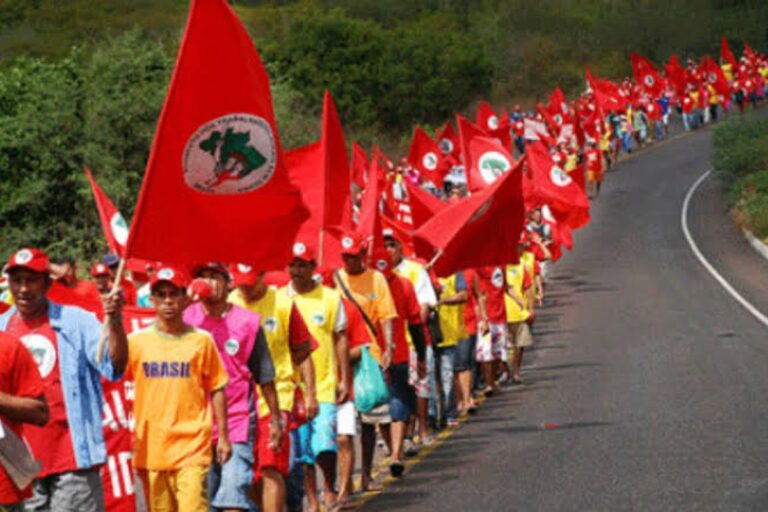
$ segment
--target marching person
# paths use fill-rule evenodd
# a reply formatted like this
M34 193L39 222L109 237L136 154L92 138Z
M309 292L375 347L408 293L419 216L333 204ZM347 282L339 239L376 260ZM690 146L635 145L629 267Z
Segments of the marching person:
M23 433L36 458L42 461L43 467L33 485L33 495L25 504L27 510L84 511L104 511L104 500L99 467L106 462L106 449L102 428L102 399L101 377L114 381L119 380L125 369L128 355L126 337L121 318L122 304L118 295L103 299L103 306L108 334L108 357L97 362L96 354L103 326L94 315L77 307L57 305L46 298L46 293L52 282L49 272L49 262L45 253L36 249L25 248L11 255L7 265L9 288L14 300L14 306L0 317L0 329L21 340L33 356L43 381L45 400L49 408L49 422L43 426L27 425Z

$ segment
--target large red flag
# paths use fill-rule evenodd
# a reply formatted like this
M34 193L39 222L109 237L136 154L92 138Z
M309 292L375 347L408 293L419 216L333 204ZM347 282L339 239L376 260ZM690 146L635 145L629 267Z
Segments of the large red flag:
M487 187L494 183L501 175L512 170L516 163L511 154L493 138L477 136L469 140L469 147L470 163L466 168L470 170L467 178L469 190L473 192Z
M484 100L479 106L476 115L476 125L485 131L490 132L500 129L502 125L502 121L490 105Z
M189 17L164 106L159 120L126 250L127 255L182 264L204 261L250 261L264 269L279 269L289 260L295 235L307 213L298 190L292 186L285 171L273 110L268 75L247 32L226 0L192 0Z
M539 142L535 142L526 147L526 155L528 159L528 172L525 179L526 199L528 203L548 204L554 215L563 223L574 229L582 227L590 221L589 208L589 202L584 192L575 180L553 162L549 153L544 145Z
M337 226L343 230L352 229L351 218L350 175L346 144L340 120L333 100L330 94L326 89L324 96L322 136L325 202L322 224L324 228Z
M738 63L735 57L725 36L721 36L721 42L720 55L722 60L726 63L730 64L732 72L735 72L738 68Z
M414 229L418 229L440 211L444 209L447 204L425 190L409 182L405 182L408 193L408 198L411 211L412 224Z
M354 140L352 143L352 157L351 170L352 174L351 178L353 183L361 189L365 188L367 181L370 167L370 163L364 149Z
M463 269L480 266L513 263L518 261L517 245L525 220L525 213L522 195L522 159L514 169L506 173L490 186L445 208L417 230L414 236L417 253L422 257L428 256L434 261L433 268L438 276L447 276Z
M601 110L605 112L624 112L626 103L618 93L618 88L608 80L601 80L593 78L589 68L585 65L585 75L590 88L593 93L596 105Z
M668 81L672 83L679 97L685 93L686 79L686 75L685 71L682 67L676 54L672 54L669 59L668 63L665 66L665 75Z
M445 176L449 169L448 165L437 143L419 126L416 128L410 148L407 159L410 164L420 172L421 177L432 181L438 188L442 188Z
M663 93L664 87L664 83L655 66L646 58L632 52L630 54L632 67L636 81L648 92L655 97L659 97Z
M122 258L125 253L125 249L129 234L128 226L123 217L104 192L93 177L90 169L85 168L85 172L92 189L103 231L106 240L110 251L118 255Z

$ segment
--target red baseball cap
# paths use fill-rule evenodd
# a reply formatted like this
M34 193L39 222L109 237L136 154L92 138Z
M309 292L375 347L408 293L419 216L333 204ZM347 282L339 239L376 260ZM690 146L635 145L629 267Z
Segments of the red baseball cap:
M309 262L315 261L315 252L313 248L309 245L301 241L296 241L293 246L292 251L293 258L297 258Z
M398 242L402 243L402 241L400 237L396 231L394 229L390 228L384 228L382 231L382 237L385 238L390 238Z
M371 257L371 266L377 270L382 273L388 278L392 275L392 263L391 256L389 252L385 250L376 250Z
M258 282L261 272L253 267L243 263L238 263L230 265L230 273L232 276L232 282L234 287L243 286L253 286Z
M341 238L342 254L348 254L352 255L357 254L367 249L367 243L363 237L359 234L351 231L350 233L346 234Z
M150 279L150 289L154 288L159 282L169 282L175 286L185 290L189 282L188 276L186 272L180 269L167 266L165 266L154 272Z
M17 268L25 268L37 272L48 272L49 266L49 260L46 254L41 250L30 248L23 248L15 253L10 257L6 267L6 271L9 272Z
M92 266L91 271L91 276L94 277L102 276L111 274L111 270L103 263L97 263Z
M195 265L192 269L191 273L193 277L199 277L199 274L205 270L211 270L219 273L224 276L228 281L231 277L226 265L216 262L208 262Z

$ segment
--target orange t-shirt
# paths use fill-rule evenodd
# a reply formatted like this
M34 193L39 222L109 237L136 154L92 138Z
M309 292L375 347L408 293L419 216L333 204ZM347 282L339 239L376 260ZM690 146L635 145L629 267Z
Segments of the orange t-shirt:
M173 336L162 333L153 326L131 334L128 339L129 349L128 374L133 376L135 384L134 414L135 420L134 462L136 468L155 470L171 470L189 466L211 464L211 446L213 438L213 415L209 400L210 393L225 386L228 380L228 376L213 340L208 333L192 328L182 336Z

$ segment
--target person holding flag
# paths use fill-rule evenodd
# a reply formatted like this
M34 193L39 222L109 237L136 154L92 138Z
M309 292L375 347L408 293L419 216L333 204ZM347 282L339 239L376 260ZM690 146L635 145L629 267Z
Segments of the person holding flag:
M505 297L505 302L509 335L509 366L511 383L518 384L523 383L520 373L524 349L533 345L533 340L528 322L533 315L535 305L534 282L534 277L524 255L527 251L529 240L528 234L524 230L521 234L518 250L521 260L516 264L511 264L506 266L507 293Z
M590 198L596 199L599 195L605 172L604 170L603 153L596 147L594 143L588 142L586 151L584 157L586 166L587 180L589 187L589 192Z
M0 330L20 339L35 357L44 386L45 400L50 409L50 421L43 426L28 425L23 432L36 458L42 461L43 467L33 485L33 496L25 503L28 510L104 511L104 500L99 467L106 462L106 448L103 436L101 419L103 399L100 377L117 382L125 369L128 357L127 341L121 317L122 303L119 295L112 295L102 300L109 345L107 360L97 361L96 353L103 326L93 314L75 306L65 306L49 301L46 294L52 283L47 255L39 249L24 248L11 255L6 267L14 306L0 317Z
M215 461L208 474L208 492L211 506L224 511L249 510L254 506L247 493L253 481L254 429L262 426L253 424L256 414L253 397L255 391L254 383L259 385L260 397L267 404L271 420L263 442L273 451L278 451L283 440L286 423L281 417L275 386L275 369L258 315L227 301L230 276L226 266L216 263L207 263L193 268L193 277L208 285L210 292L205 297L186 308L183 317L185 323L210 333L229 376L229 381L224 389L226 395L229 440L232 444L232 457L223 465ZM214 432L214 444L218 433Z

